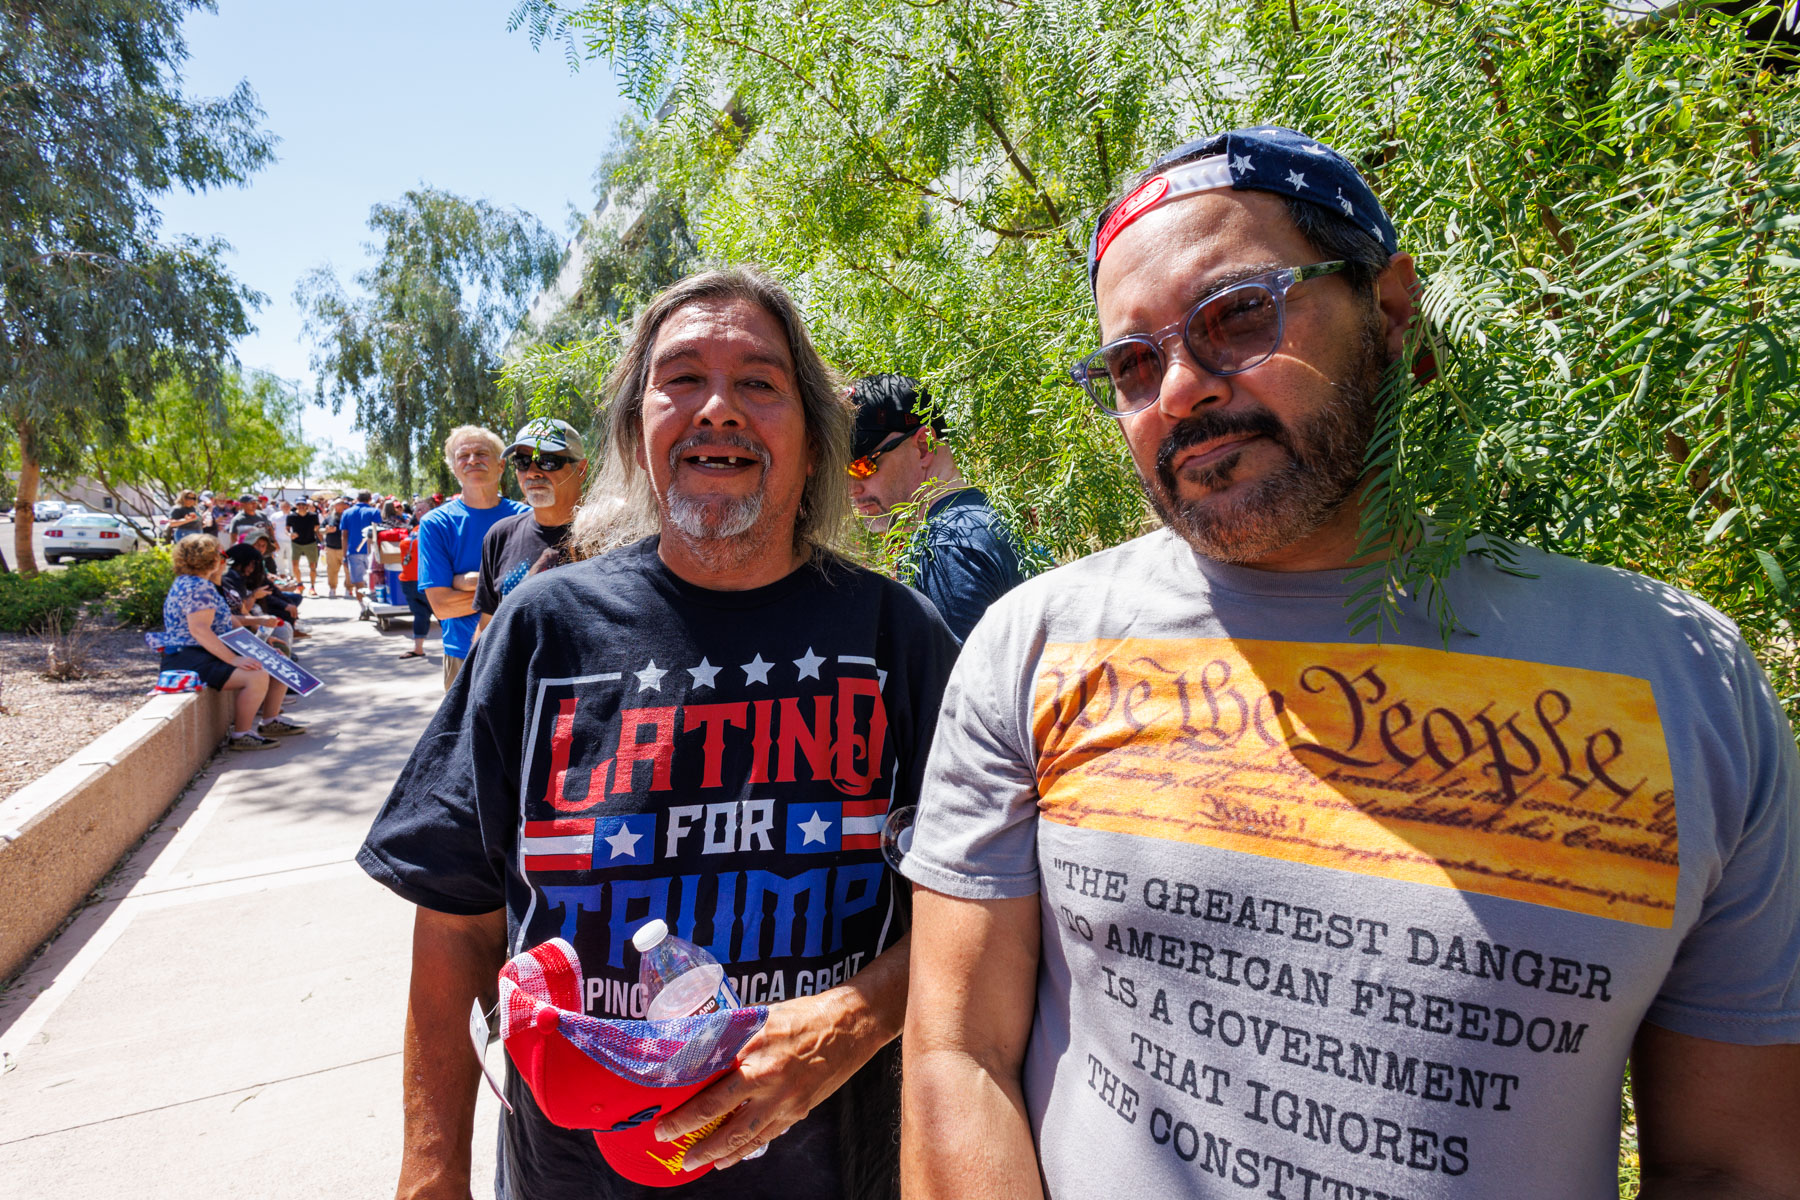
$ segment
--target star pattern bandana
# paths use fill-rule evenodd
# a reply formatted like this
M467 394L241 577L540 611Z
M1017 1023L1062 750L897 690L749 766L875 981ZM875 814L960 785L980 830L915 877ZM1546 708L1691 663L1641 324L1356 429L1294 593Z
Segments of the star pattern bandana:
M1192 141L1163 155L1151 169L1155 173L1115 207L1103 222L1097 222L1090 243L1088 266L1092 289L1104 253L1116 236L1142 215L1170 202L1199 192L1224 188L1269 191L1319 206L1363 227L1392 255L1398 248L1395 228L1356 168L1338 152L1307 136L1278 126L1257 126ZM1162 165L1196 156L1200 157L1163 171Z
M559 937L514 957L500 972L500 1034L508 1054L546 1118L562 1128L590 1130L607 1162L624 1177L650 1186L672 1186L695 1178L712 1168L688 1169L683 1161L687 1148L711 1131L710 1127L667 1143L654 1140L654 1118L678 1106L735 1063L737 1054L766 1021L767 1007L743 1007L670 1021L639 1021L593 1018L584 1012L580 963L572 946Z

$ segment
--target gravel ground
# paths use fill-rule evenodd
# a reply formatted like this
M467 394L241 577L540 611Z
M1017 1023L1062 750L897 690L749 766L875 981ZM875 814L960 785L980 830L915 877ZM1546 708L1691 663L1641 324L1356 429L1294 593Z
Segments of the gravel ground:
M85 632L86 677L65 683L44 679L47 641L31 635L0 633L0 799L37 779L144 703L153 684L158 660L146 647L141 631L93 629Z

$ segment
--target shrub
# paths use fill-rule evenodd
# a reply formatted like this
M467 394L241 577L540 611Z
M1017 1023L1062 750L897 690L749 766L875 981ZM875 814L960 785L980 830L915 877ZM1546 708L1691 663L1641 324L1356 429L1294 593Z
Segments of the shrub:
M141 628L160 626L163 618L163 606L174 577L170 554L163 546L148 551L122 556L97 565L98 570L107 576L106 594L116 617L122 623Z
M167 550L159 548L102 562L79 563L61 571L45 571L32 578L13 573L0 575L0 631L39 634L73 627L88 602L106 597L120 622L139 627L160 626L164 601L174 575Z
M33 577L10 573L0 576L0 631L40 634L56 627L72 626L87 602L107 592L107 579L90 564L80 564L61 572L45 572Z

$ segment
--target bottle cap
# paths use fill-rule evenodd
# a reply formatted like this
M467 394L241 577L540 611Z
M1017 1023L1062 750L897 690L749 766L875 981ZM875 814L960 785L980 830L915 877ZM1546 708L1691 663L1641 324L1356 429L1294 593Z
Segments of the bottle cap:
M660 919L651 919L635 931L632 938L634 947L641 953L647 952L665 939L669 932L666 923Z

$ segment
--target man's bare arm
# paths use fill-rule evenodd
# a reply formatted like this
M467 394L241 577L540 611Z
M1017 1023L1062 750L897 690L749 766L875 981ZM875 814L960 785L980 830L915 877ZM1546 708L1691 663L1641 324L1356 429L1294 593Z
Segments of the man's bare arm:
M403 1047L404 1103L404 1140L402 1166L396 1194L398 1200L469 1200L472 1127L480 1070L468 1040L470 1003L482 997L484 1009L491 1006L505 952L506 920L504 909L473 917L448 915L421 908L416 911L408 1008Z
M1645 1022L1640 1028L1632 1053L1632 1076L1640 1139L1643 1200L1797 1200L1800 1193L1800 1045L1749 1046L1724 1043L1682 1035Z
M903 1192L910 1200L955 1200L975 1196L1000 1200L1038 1200L1043 1193L1021 1082L1021 1070L1034 1012L1041 932L1037 897L973 902L915 887L911 997L905 1026L901 1165Z
M434 587L425 589L425 596L435 616L442 620L472 615L476 610L475 593L471 590L464 590L459 587Z

